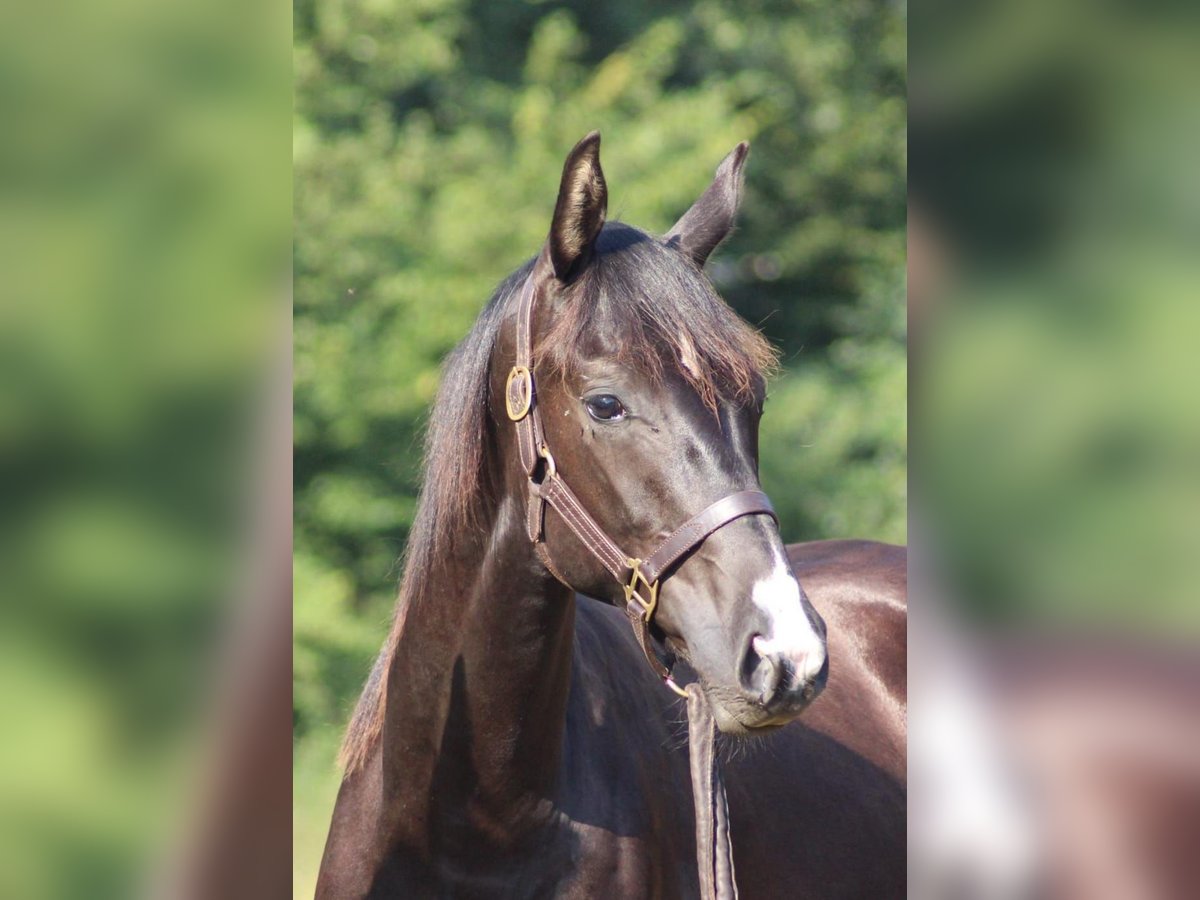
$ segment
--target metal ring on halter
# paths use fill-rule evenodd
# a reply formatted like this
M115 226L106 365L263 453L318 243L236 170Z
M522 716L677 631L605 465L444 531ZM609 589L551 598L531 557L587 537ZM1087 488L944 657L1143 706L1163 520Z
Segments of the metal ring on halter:
M538 455L546 461L546 478L554 478L558 475L554 458L545 442L544 441L539 444L538 451Z
M680 687L678 685L671 676L668 676L663 679L665 685L681 697L687 698L688 696L687 691Z

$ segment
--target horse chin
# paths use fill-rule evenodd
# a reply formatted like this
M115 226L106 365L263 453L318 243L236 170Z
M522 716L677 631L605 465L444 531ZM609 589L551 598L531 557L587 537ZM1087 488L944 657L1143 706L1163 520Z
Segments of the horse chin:
M732 714L724 713L719 713L714 710L714 720L719 731L723 734L738 738L767 735L782 729L786 723L776 722L767 722L759 724L747 724Z
M798 713L782 716L771 716L761 709L745 707L743 703L732 707L706 692L715 724L721 733L735 737L765 736L779 730L798 717Z

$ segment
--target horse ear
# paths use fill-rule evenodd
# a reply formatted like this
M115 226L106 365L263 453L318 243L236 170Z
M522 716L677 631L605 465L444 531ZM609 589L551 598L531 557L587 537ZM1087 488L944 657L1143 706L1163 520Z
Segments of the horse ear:
M564 167L552 224L548 239L549 256L556 276L560 281L567 281L587 265L605 220L607 205L607 188L599 159L600 133L593 131L578 142L568 155Z
M706 191L669 231L666 240L669 245L676 246L691 257L699 267L703 267L708 257L732 230L741 200L743 181L743 167L749 151L749 142L742 141L730 152L718 167L714 180Z

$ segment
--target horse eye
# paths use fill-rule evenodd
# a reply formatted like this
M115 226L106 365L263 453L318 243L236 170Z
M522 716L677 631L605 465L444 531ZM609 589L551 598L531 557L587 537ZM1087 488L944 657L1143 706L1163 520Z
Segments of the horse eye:
M626 411L619 398L608 394L604 394L586 398L584 402L590 416L597 421L608 422L618 421L624 418Z

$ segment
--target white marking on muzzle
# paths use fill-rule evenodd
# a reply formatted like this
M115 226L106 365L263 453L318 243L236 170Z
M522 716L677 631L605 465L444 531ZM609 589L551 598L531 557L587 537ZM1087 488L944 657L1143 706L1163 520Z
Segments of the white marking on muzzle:
M803 608L799 584L783 560L777 557L775 567L769 576L756 582L752 590L752 600L766 615L770 628L769 634L754 638L754 648L759 655L778 654L791 661L797 683L806 682L817 675L824 664L826 656L825 643L814 628Z

